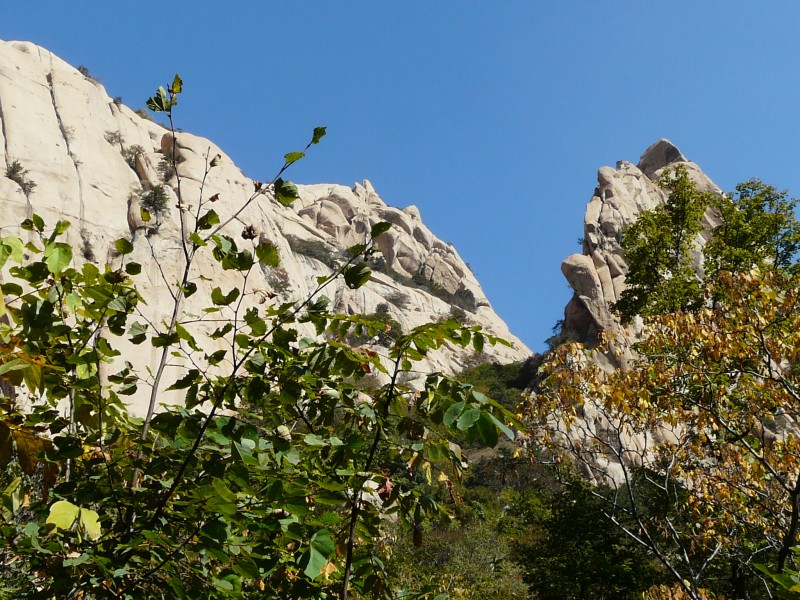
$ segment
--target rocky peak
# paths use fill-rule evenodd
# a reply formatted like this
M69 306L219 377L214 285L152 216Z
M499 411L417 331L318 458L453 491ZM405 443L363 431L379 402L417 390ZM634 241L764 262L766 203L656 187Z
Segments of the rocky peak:
M114 240L129 238L135 247L131 259L144 266L136 282L147 302L152 323L164 320L172 306L163 281L177 281L180 261L180 221L199 199L218 198L214 208L221 215L233 215L255 186L213 141L188 133L178 133L173 144L172 133L108 96L101 85L46 50L29 42L0 42L0 175L15 163L24 169L27 186L12 178L0 176L1 232L20 234L17 225L35 211L51 225L61 218L73 222L67 240L77 249L75 261L115 262ZM248 206L224 232L238 238L244 232L272 242L280 249L281 266L252 273L252 304L302 298L345 257L346 248L361 242L374 223L387 220L394 226L377 240L382 253L375 259L373 279L364 287L352 291L343 282L329 288L328 294L336 310L351 313L385 313L406 329L453 315L512 342L513 348L487 346L485 359L506 362L523 360L532 354L495 313L472 272L452 246L440 240L425 226L415 205L400 209L386 205L368 180L350 187L333 184L298 185L301 199L289 208L265 200ZM429 355L428 368L453 373L462 369L471 358L469 354L453 348ZM143 345L122 348L124 356L142 370L153 366L157 353ZM234 274L216 272L212 263L198 265L201 272L214 272L214 285L228 290L241 284ZM186 305L187 313L209 305L209 292L197 292ZM178 202L176 176L166 158L175 150L184 206ZM206 161L218 155L219 164L206 176ZM144 206L156 217L145 221L140 210ZM133 410L141 410L141 399L134 398Z
M621 323L610 309L625 288L625 277L627 270L620 245L621 231L636 219L639 213L653 208L666 200L667 195L656 183L666 168L683 165L700 190L721 194L721 190L708 178L696 164L688 160L673 143L661 138L645 151L636 166L626 161L619 161L614 168L606 166L599 168L597 176L598 185L587 205L585 214L582 253L569 255L562 264L562 272L575 293L566 307L562 334L567 338L593 344L598 341L600 332L618 329ZM706 225L709 232L714 223L712 214L706 214ZM702 258L698 250L697 267L701 267Z

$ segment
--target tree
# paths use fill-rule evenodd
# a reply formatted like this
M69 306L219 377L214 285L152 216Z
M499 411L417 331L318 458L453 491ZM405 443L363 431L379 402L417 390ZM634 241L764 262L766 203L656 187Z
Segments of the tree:
M703 228L703 216L714 200L714 194L698 192L686 169L681 165L672 170L666 171L659 182L659 186L669 191L666 201L652 210L641 213L635 222L622 231L621 243L628 268L626 276L626 286L614 308L625 322L637 315L643 316L698 307L702 290L699 276L693 265L692 253L697 247L697 237Z
M595 599L616 599L641 597L641 593L665 579L665 573L649 555L603 515L608 503L599 497L607 490L589 488L585 482L576 478L561 486L554 480L549 482L550 489L534 486L520 492L509 509L509 518L517 522L516 527L525 532L514 539L516 560L525 573L525 578L538 598L542 600Z
M431 486L458 479L465 465L455 434L493 446L501 432L513 439L513 416L483 394L440 373L429 373L418 389L402 383L418 359L446 343L480 350L500 340L452 320L426 325L396 337L385 355L347 343L348 337L381 331L385 325L362 317L330 314L323 292L338 279L354 289L369 281L368 259L375 251L374 239L391 225L375 222L363 243L350 248L350 255L304 299L261 307L249 304L248 274L255 268L280 264L275 245L252 236L234 239L230 228L257 198L289 205L299 196L296 186L281 176L326 134L317 127L304 151L288 153L278 174L268 183L255 182L253 194L229 217L218 216L200 190L193 212L182 211L179 281L163 280L173 299L171 316L163 323L149 319L134 281L142 266L128 259L135 245L128 239L117 240L118 262L101 268L90 263L73 267L73 249L60 238L70 224L61 220L51 230L37 214L21 225L28 240L16 236L0 237L0 267L10 265L8 279L0 285L0 378L9 389L0 421L0 466L6 468L0 486L3 584L18 597L101 598L201 597L218 598L347 598L352 589L368 597L391 596L376 549L388 514L413 527L442 508L414 479L394 482L381 461L398 463ZM187 314L184 304L205 283L196 261L202 255L241 279L240 287L210 290L211 303L200 316ZM182 199L172 112L183 84L177 75L168 89L160 87L147 106L166 115L172 135L174 179L180 207L189 205ZM138 373L131 364L116 362L120 340L151 345L161 356L154 373ZM166 389L182 394L183 402L158 410L167 362L184 360L185 370ZM148 385L151 390L147 415L141 420L129 416L123 398ZM206 155L206 177L218 161Z
M669 570L690 598L701 598L705 587L717 588L736 598L748 597L759 584L758 563L771 563L779 575L790 567L800 521L800 433L795 422L800 409L800 374L797 350L800 346L799 277L774 269L734 274L722 272L703 298L703 308L655 316L647 321L642 340L635 347L640 357L627 367L606 374L578 344L560 348L546 366L548 376L529 408L549 450L559 456L564 456L594 480L610 485L617 492L606 498L606 516L651 553ZM727 570L727 581L714 581Z
M664 204L640 214L637 220L623 231L621 243L628 269L625 288L614 308L626 323L636 315L647 316L682 310L700 308L703 291L725 271L742 272L756 267L786 269L792 268L800 245L800 225L795 217L796 199L789 199L788 194L755 179L737 185L734 193L723 195L698 192L686 169L678 166L674 171L667 171L658 184L670 192ZM720 223L711 232L711 238L702 249L702 264L693 258L700 250L698 236L704 229L703 217L707 213Z
M736 192L715 198L712 205L716 214L721 221L720 225L714 229L713 236L704 249L706 271L711 281L722 271L740 272L749 270L755 267L785 269L793 269L800 244L800 226L795 215L797 200L788 198L787 192L781 191L756 179L752 179L736 186Z

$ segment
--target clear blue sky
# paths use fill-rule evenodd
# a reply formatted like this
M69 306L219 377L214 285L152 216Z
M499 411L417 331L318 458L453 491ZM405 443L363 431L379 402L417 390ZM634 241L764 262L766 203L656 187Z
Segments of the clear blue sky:
M596 168L623 159L636 162L642 151L659 137L668 137L726 190L751 176L800 194L798 103L800 99L800 6L795 2L700 1L642 2L549 1L247 2L54 1L6 2L0 12L0 40L25 39L46 47L74 65L86 65L113 95L135 108L178 71L186 82L177 125L216 141L251 178L269 179L285 152L302 148L315 125L327 125L329 136L291 173L295 181L343 183L370 179L389 205L417 204L427 225L443 240L453 243L475 272L494 306L516 334L538 351L571 295L560 272L560 261L578 248L585 205L596 185Z

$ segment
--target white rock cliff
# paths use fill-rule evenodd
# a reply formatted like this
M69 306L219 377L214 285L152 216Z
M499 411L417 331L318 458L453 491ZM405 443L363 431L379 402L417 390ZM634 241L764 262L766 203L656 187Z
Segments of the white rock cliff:
M171 133L108 96L102 86L46 50L29 42L0 42L0 175L18 161L36 187L28 190L10 178L0 176L1 234L20 235L19 223L35 212L51 225L61 218L73 222L66 239L77 249L75 261L115 262L114 240L130 239L135 247L131 259L144 265L135 282L148 303L149 317L155 322L164 321L173 305L164 283L178 281L181 212L175 191L179 179L164 170L162 160L172 147ZM378 239L383 266L366 286L353 291L341 282L325 291L337 312L372 313L380 306L406 329L457 313L463 319L511 342L513 347L486 347L484 359L505 362L522 360L532 354L495 313L472 272L453 247L439 240L423 223L416 206L399 209L385 205L368 181L352 186L322 184L299 186L301 200L286 208L265 198L249 206L225 232L238 238L245 228L278 246L282 266L253 273L251 304L302 298L314 288L317 277L332 273L329 265L341 260L347 247L363 241L372 224L388 220L394 227ZM212 141L189 133L177 133L176 139L182 197L189 203L219 195L214 208L221 215L232 215L253 190L254 185ZM138 206L143 193L163 183L168 199L167 211L156 220L144 223ZM455 347L430 355L426 368L455 373L467 364L471 355ZM159 349L145 345L122 348L124 357L141 371L157 362ZM199 265L199 272L211 275L215 285L228 290L241 284L236 274L221 271L210 260ZM204 307L210 303L210 286L194 295L185 310ZM586 294L598 293L585 287L598 277L596 269L574 283ZM222 159L205 180L206 159L219 154ZM143 395L133 397L133 411L141 413L147 404ZM163 380L167 386L179 371L179 366Z

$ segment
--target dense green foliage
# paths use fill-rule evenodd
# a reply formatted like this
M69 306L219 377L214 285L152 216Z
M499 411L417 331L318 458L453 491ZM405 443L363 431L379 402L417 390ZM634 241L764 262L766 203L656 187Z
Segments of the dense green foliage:
M704 249L705 268L710 280L714 280L721 271L741 272L757 267L769 267L781 269L793 268L800 245L800 228L795 213L798 200L788 198L787 192L781 191L756 179L752 179L736 186L735 193L716 198L712 204L715 212L721 223L713 230L713 236Z
M628 268L626 286L614 308L626 322L636 315L648 316L700 307L704 291L725 271L740 272L757 267L789 268L793 263L800 246L800 226L795 215L797 200L787 198L788 194L754 179L738 185L734 193L720 196L699 192L686 169L681 166L665 173L658 185L669 192L665 202L654 209L640 214L636 221L623 231L621 243ZM698 237L703 230L703 219L707 212L718 223L698 260L700 249Z
M459 374L459 380L472 385L478 390L497 401L510 411L516 410L522 399L522 393L530 383L536 370L535 361L528 363L510 363L505 365L497 363L482 363L473 367L466 369Z
M709 193L699 193L685 168L679 167L672 171L667 171L659 182L660 187L670 191L666 201L652 210L640 214L636 221L623 231L621 243L628 268L626 286L614 308L626 321L637 315L645 316L698 306L701 292L700 282L692 264L692 251L696 248L697 236L703 228L702 218L706 210L712 203L714 196Z
M446 517L438 492L458 481L467 463L455 437L495 447L501 434L513 439L514 416L478 390L438 373L417 374L415 363L446 343L479 351L500 340L449 319L390 337L385 353L353 346L348 340L386 327L365 317L330 314L324 292L337 279L354 290L370 280L367 262L376 251L374 240L391 226L379 221L307 298L260 306L247 304L249 275L254 269L279 267L275 244L249 236L234 239L225 228L259 197L288 206L299 196L295 185L280 176L326 133L318 127L304 151L288 153L278 174L268 183L255 182L253 193L232 217L219 216L201 194L181 226L179 280L162 280L174 302L170 317L154 320L135 284L142 266L130 260L136 239L117 239L114 265L77 264L72 247L62 239L70 224L62 220L50 229L37 214L22 224L21 235L0 237L0 265L9 273L0 287L0 382L5 393L0 428L0 528L3 538L0 577L6 595L36 598L302 598L393 597L379 549L392 523L418 531L425 520ZM173 112L183 84L177 75L168 90L161 87L147 105L167 118L174 137ZM195 260L202 253L241 282L237 287L221 290L200 273ZM158 362L152 372L118 360L122 344L148 345ZM144 419L129 415L125 398L144 390L150 402ZM211 304L190 315L184 301L207 285ZM175 381L163 381L168 363L185 365ZM166 390L181 401L156 410ZM173 177L180 182L180 170L172 148ZM216 160L206 157L207 176ZM417 387L405 383L417 376Z

